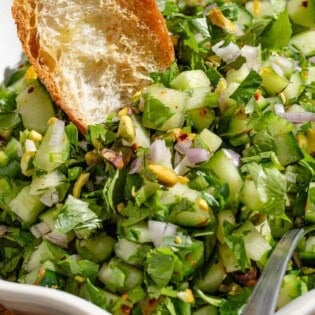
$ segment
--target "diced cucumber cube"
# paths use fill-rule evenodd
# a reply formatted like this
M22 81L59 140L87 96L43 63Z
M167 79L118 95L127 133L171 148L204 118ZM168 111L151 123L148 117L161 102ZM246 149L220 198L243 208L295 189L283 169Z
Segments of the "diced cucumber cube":
M48 172L52 171L67 161L70 151L70 144L67 136L64 130L64 122L63 122L55 118L51 120L46 133L44 136L33 161L35 168Z
M120 261L116 256L110 260L110 262L103 265L100 270L98 276L99 280L104 283L107 289L114 293L118 292L119 293L125 293L139 285L141 285L143 281L143 272L135 267L125 263L125 262Z
M306 221L313 223L315 223L315 184L311 184L308 190L308 195L306 204L305 209L305 217Z
M289 0L287 6L289 16L292 21L296 24L309 28L315 27L315 3L314 1L294 0Z
M170 86L175 89L180 90L186 90L199 88L204 87L210 87L210 81L205 73L201 70L192 70L188 71L184 71L182 72L170 82Z
M286 99L286 104L290 104L296 100L300 95L303 92L304 88L303 82L301 76L302 75L298 72L295 72L291 75L290 80L288 86L284 89L283 93Z
M88 239L77 240L76 243L76 248L79 254L84 258L92 261L98 263L108 260L111 256L113 252L116 241L115 239L105 234Z
M184 110L187 94L183 92L159 86L152 86L147 89L145 96L145 102L143 114L142 119L142 125L147 128L150 128L160 130L167 130L175 128L181 128L184 121Z
M203 278L199 280L197 280L196 287L200 289L204 292L207 293L212 294L218 291L219 288L227 274L224 266L222 262L220 261L219 261L210 265L210 267Z
M212 153L216 152L218 150L222 143L222 139L214 133L212 132L208 129L204 129L200 132L199 136L200 138L206 146L208 150Z
M244 240L245 250L248 257L254 261L259 262L263 264L266 262L267 256L269 252L272 248L271 246L262 235L258 232L250 221L246 221L244 224L235 231L236 234L242 236Z
M289 82L285 77L281 76L274 71L273 69L264 67L266 68L261 68L260 74L262 78L262 85L268 94L273 95L271 96L276 95L280 93L288 86Z
M38 267L47 260L55 261L57 262L66 257L67 257L67 253L58 246L51 243L49 241L43 240L41 244L34 250L29 259L25 267L25 270L29 272L37 268Z
M217 232L216 232L218 240L223 244L224 242L225 234L225 230L224 225L227 224L234 226L236 223L235 217L232 211L230 210L222 210L224 211L220 211L217 216Z
M212 93L210 87L200 87L202 88L198 88L186 91L187 96L185 106L185 111L187 111L200 108L207 106L211 107L215 107L218 106L218 99L216 94Z
M35 196L30 194L31 187L28 185L23 188L18 194L10 203L9 205L12 211L16 214L21 218L23 222L30 224L33 224L36 220L40 212L44 210L45 206L40 200L40 196Z
M207 107L202 107L202 108L191 110L186 112L186 114L188 118L187 120L191 122L192 126L198 130L199 132L206 128L209 128L211 125L215 120L216 116L215 111Z
M290 44L300 50L306 57L311 56L315 54L315 40L314 42L315 34L315 30L313 29L298 34L292 37L290 41Z
M30 185L30 194L33 195L41 195L46 191L52 188L55 188L62 184L66 181L66 177L60 172L58 171L54 171L37 177L33 177L32 181Z
M215 153L213 157L211 157L207 165L223 182L228 184L229 188L229 199L228 197L229 202L237 201L239 192L242 186L243 182L238 169L235 165L232 158L229 153L225 149L221 149Z
M30 130L34 130L42 134L46 131L47 127L47 123L49 119L55 115L55 111L51 100L49 95L44 88L38 81L34 81L31 85L26 87L16 98L17 105L17 109L21 116L24 127Z
M308 291L307 285L306 284L298 275L292 274L286 274L282 280L282 284L280 289L276 307L278 309L282 307L290 302L294 299L300 296Z
M231 272L237 271L241 269L235 256L232 250L225 244L219 244L218 247L218 252L222 262L225 268L226 272L230 273Z
M241 202L249 208L250 210L255 211L259 211L262 209L263 205L259 195L254 181L250 179L245 179L239 196Z

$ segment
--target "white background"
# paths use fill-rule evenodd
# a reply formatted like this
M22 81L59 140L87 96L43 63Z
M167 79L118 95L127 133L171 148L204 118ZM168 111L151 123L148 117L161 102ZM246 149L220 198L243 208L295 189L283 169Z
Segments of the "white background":
M16 67L21 59L21 53L22 51L20 43L16 34L16 29L14 21L11 14L11 10L12 0L0 0L0 84L4 79L4 74L9 72L15 67Z

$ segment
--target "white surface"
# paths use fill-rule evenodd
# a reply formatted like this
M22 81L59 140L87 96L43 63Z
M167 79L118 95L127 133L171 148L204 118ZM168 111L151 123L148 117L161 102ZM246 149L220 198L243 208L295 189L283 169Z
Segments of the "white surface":
M22 51L21 46L16 34L16 27L12 18L11 13L11 8L12 0L0 0L0 62L0 83L4 80L5 73L8 73L18 65L21 58L21 53Z
M24 314L41 315L72 315L76 314L85 315L108 315L108 313L88 302L75 296L56 290L33 286L5 282L0 280L0 304L17 311L23 311ZM11 16L11 8L12 0L0 0L0 83L4 80L5 74L10 72L20 63L22 50L16 34L16 28L13 20ZM286 306L275 315L306 315L315 314L315 289Z

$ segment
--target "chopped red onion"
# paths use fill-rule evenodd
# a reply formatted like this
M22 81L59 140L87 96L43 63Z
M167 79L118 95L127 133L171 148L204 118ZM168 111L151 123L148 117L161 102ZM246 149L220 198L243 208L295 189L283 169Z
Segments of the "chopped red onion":
M257 71L259 70L260 66L260 62L258 56L258 47L251 46L247 45L244 45L241 49L240 55L241 54L246 60L246 64L249 69L253 69Z
M133 174L140 173L141 169L142 171L143 165L143 158L138 157L132 161L130 165L130 167L129 174Z
M46 192L40 197L40 201L45 205L49 207L50 207L59 202L59 192L54 189L52 189Z
M177 175L183 175L187 172L188 172L190 167L194 167L197 164L206 161L210 158L210 152L204 149L200 148L191 148L187 150L186 155L177 165L174 170Z
M187 137L187 138L183 139L185 140L179 141L177 142L174 147L176 151L177 151L182 154L186 154L187 150L191 147L192 143L192 140Z
M25 151L28 152L36 152L37 150L36 146L34 141L29 139L26 139L25 144Z
M272 63L272 65L271 65L273 70L280 76L283 77L284 75L284 73L282 69L278 64Z
M172 169L171 159L172 157L171 151L167 147L164 140L157 139L151 144L150 149L150 159L153 164L157 164L162 165L168 167Z
M86 141L80 141L79 143L79 147L85 151L88 151L88 142Z
M240 155L236 152L230 149L223 149L224 152L227 157L230 158L235 166L238 167L240 166L240 162L241 160Z
M291 122L296 123L304 123L309 121L314 122L315 122L315 113L309 112L286 112L284 113L277 113L279 116Z
M313 56L309 58L309 62L311 63L315 63L315 56Z
M224 62L229 63L230 63L237 59L240 55L240 49L237 45L232 42L225 46L223 46L224 44L224 40L218 42L218 43L211 47L213 51L217 56L221 57Z
M285 109L283 104L279 103L278 103L274 105L275 113L277 114L286 112L285 111Z
M5 235L8 231L8 230L7 226L3 225L0 225L0 236L1 236Z
M49 241L59 246L59 247L66 248L68 247L68 238L67 234L63 234L59 233L56 231L52 231L49 233L44 235L43 238L44 238Z
M156 248L163 246L163 242L165 237L168 236L175 236L176 232L177 226L171 223L167 223L159 221L151 220L149 220L148 223L149 232L153 243Z
M41 222L37 224L32 226L30 229L31 233L37 238L39 238L51 231L50 227L48 226L46 222Z
M193 165L206 161L210 158L210 155L209 151L206 150L201 148L192 148L187 150L186 155L189 163L193 164Z
M57 119L54 128L54 132L51 137L49 143L49 145L53 146L61 144L63 139L63 136L65 128L65 121Z

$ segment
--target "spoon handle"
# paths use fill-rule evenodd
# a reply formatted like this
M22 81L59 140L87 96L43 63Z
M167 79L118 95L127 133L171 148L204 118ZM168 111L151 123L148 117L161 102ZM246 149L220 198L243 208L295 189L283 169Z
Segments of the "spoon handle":
M259 279L241 315L274 315L276 304L282 280L287 268L288 263L300 239L304 235L304 231L301 227L297 229L293 229L286 232L276 246L269 259L262 274Z

